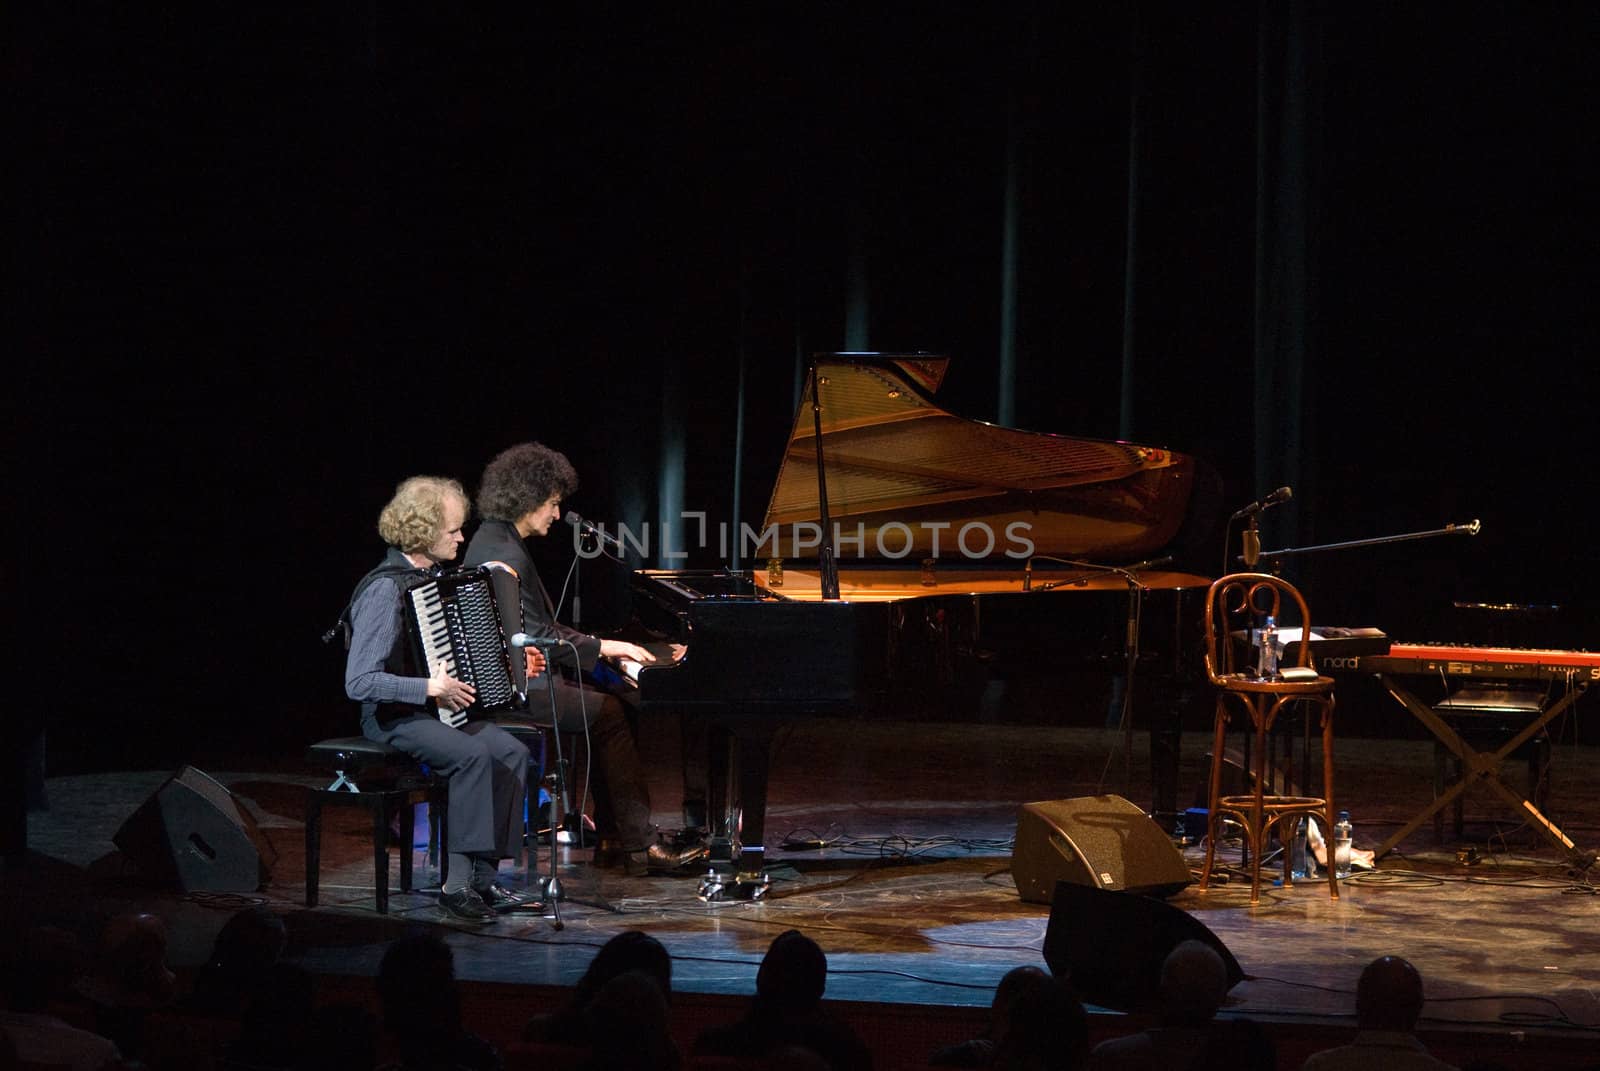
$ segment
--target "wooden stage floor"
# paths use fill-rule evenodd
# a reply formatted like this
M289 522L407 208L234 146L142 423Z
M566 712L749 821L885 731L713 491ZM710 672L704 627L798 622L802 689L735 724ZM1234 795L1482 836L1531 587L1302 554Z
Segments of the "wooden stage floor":
M564 930L539 917L509 920L477 933L446 924L427 893L394 894L388 918L373 909L366 816L360 810L327 812L321 907L303 906L302 789L326 780L290 759L210 772L250 808L275 855L270 882L256 897L179 893L142 884L110 840L124 819L174 771L147 770L52 778L48 810L30 816L30 856L5 876L7 923L50 922L91 930L118 910L154 910L170 922L174 966L198 966L227 915L248 903L263 902L289 920L291 957L328 979L371 979L386 942L414 923L445 927L463 980L534 994L575 981L598 946L621 929L640 928L658 937L674 956L674 993L711 999L749 994L764 947L782 930L796 927L817 939L829 956L829 999L913 1010L925 1027L896 1043L899 1050L966 1035L981 1022L997 980L1015 965L1041 965L1049 909L1020 902L1008 869L1018 803L1112 793L1146 805L1149 791L1143 734L1135 736L1131 766L1117 732L1045 727L824 722L795 727L776 751L768 824L776 881L764 903L701 903L692 877L629 878L562 854ZM1216 933L1248 975L1230 994L1228 1013L1300 1030L1302 1050L1337 1043L1349 1032L1356 975L1376 955L1403 954L1422 970L1429 998L1424 1026L1444 1044L1490 1045L1497 1053L1548 1042L1547 1056L1514 1066L1578 1067L1587 1045L1600 1049L1600 867L1583 869L1533 839L1499 798L1479 789L1467 795L1465 838L1435 845L1431 824L1409 837L1374 870L1346 881L1335 903L1321 881L1265 890L1259 907L1249 908L1247 881L1179 892L1168 901ZM1336 746L1340 802L1354 814L1357 848L1372 848L1424 807L1431 796L1432 746L1417 740L1341 739ZM1600 748L1557 741L1550 812L1582 850L1600 847ZM1186 733L1181 794L1187 801L1201 782L1207 738ZM658 822L675 824L679 794L670 769L652 781ZM646 753L675 753L671 726L645 726ZM823 851L776 851L785 836L829 841ZM1120 1029L1110 1015L1095 1018L1097 1034ZM418 880L435 880L418 852ZM924 1061L921 1050L904 1053L908 1067Z

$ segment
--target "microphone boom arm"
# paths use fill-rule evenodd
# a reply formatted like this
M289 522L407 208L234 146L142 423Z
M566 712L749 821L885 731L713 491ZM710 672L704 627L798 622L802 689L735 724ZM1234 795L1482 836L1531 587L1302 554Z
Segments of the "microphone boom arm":
M1481 529L1481 522L1476 519L1464 524L1448 524L1439 529L1296 548L1286 548L1260 552L1260 558L1276 559L1319 552L1367 547L1448 535L1477 535Z

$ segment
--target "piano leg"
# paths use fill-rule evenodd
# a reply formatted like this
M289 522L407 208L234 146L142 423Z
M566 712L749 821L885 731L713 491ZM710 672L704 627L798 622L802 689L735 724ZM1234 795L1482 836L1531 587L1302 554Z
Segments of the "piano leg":
M1181 730L1174 725L1152 725L1150 732L1150 758L1153 782L1151 811L1153 818L1162 829L1171 832L1175 827L1180 813L1177 803L1177 786L1181 748Z
M1135 713L1148 724L1152 796L1150 812L1154 821L1167 833L1175 832L1184 810L1178 801L1182 729L1189 709L1204 697L1194 690L1168 681L1135 678Z
M701 884L701 900L754 900L763 897L771 882L765 871L764 829L771 742L776 729L769 721L711 725L708 742L708 811L713 823L710 851L712 872Z

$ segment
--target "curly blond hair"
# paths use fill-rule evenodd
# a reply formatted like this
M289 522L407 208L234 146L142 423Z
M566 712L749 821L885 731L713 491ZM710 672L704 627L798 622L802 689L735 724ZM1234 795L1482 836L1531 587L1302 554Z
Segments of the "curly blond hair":
M462 502L464 513L471 514L471 501L461 483L449 477L416 476L401 482L390 502L382 509L378 522L378 532L386 543L406 553L415 553L431 547L443 533L446 503L453 497Z

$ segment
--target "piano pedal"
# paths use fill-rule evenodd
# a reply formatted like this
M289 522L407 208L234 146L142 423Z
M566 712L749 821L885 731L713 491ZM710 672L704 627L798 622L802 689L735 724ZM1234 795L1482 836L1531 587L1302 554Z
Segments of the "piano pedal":
M763 899L770 888L770 877L764 870L754 874L744 873L729 875L710 867L700 880L697 896L704 903L733 901L754 902Z
M680 850L705 845L708 839L707 830L699 828L685 828L677 830L664 830L659 832L658 838L662 843L675 850Z

